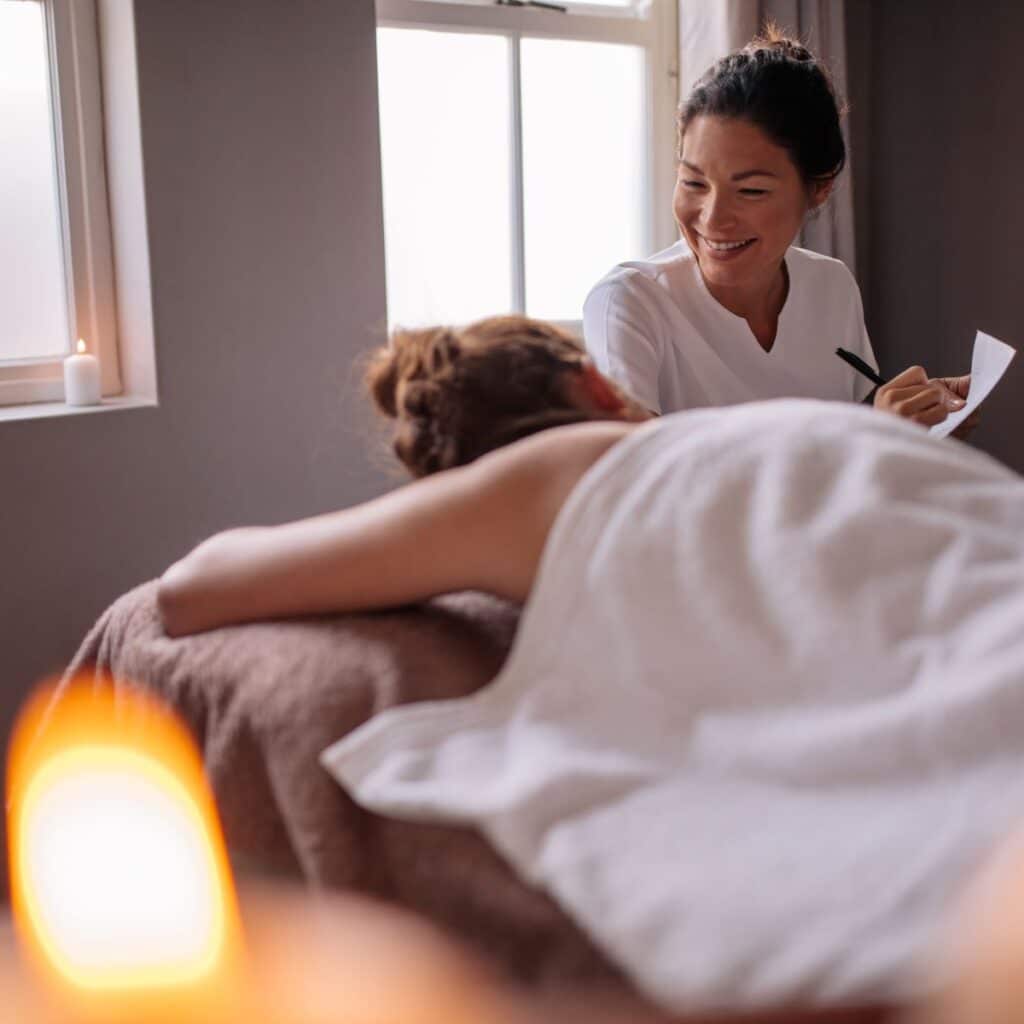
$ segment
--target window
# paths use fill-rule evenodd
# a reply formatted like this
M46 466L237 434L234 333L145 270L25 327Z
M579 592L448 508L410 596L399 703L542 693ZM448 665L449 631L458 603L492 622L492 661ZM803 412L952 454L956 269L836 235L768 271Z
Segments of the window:
M107 189L104 167L96 11L93 0L0 0L0 153L0 285L0 405L59 400L64 396L60 362L80 337L100 359L104 395L120 391Z
M649 254L676 241L671 212L676 84L675 0L611 0L557 5L565 10L503 3L426 0L377 0L378 70L389 325L458 322L508 310L579 325L586 291L616 262Z

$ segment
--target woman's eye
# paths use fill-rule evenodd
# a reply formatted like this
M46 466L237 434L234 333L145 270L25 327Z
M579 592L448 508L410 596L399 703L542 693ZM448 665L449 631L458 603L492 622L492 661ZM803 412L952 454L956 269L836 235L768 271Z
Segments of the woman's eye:
M691 180L683 180L683 185L688 188L700 188L704 187L703 183L699 181Z
M768 190L764 189L748 188L740 189L741 194L751 196L759 196L768 194Z

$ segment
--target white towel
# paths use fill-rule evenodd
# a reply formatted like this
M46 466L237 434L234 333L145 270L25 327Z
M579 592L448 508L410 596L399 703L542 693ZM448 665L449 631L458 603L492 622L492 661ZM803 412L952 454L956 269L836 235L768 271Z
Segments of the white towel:
M476 824L525 879L547 889L650 998L672 1013L749 1009L801 1002L820 1006L915 997L935 981L920 965L963 884L989 849L1024 813L1024 482L983 454L871 409L789 400L670 415L636 431L595 464L574 491L556 521L508 663L490 687L469 699L409 706L385 712L324 752L322 762L362 806L399 818Z

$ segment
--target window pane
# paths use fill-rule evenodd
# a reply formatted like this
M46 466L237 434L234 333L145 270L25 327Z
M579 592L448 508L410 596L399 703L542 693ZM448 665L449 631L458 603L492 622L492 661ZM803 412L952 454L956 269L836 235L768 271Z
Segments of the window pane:
M512 309L509 45L505 38L487 35L382 28L378 32L379 81L388 310L389 325L408 325L464 321Z
M0 310L0 359L54 356L69 350L68 324L53 132L49 97L46 34L42 4L20 0L0 0L0 153L5 154L0 163Z
M646 214L644 53L641 48L616 44L524 38L522 45L523 131L526 291L526 311L536 317L579 320L587 291L614 263L644 255Z

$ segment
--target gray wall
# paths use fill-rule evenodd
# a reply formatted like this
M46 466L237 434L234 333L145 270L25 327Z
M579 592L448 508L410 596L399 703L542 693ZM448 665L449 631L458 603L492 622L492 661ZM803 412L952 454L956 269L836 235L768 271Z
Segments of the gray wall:
M36 679L61 668L99 612L119 593L156 574L201 537L233 523L279 521L359 501L388 485L366 454L370 425L350 369L357 354L381 335L385 305L376 112L372 0L138 0L136 6L142 122L161 406L157 409L0 425L0 728L5 736L14 710ZM848 0L851 24L852 123L867 321L886 372L920 361L937 374L965 367L976 327L1024 346L1019 238L1024 237L1024 198L1017 183L1024 158L1017 43L1024 35L1024 7L943 0ZM1024 471L1019 425L1024 356L986 405L976 443Z
M385 316L383 244L377 126L373 0L138 0L136 7L140 97L160 396L160 408L0 424L0 729L6 737L15 708L37 679L62 667L100 611L121 592L153 576L203 536L232 524L280 521L349 504L385 489L388 480L366 455L370 421L351 369L358 352L380 338Z
M857 29L850 37L863 41L865 19L871 72L867 92L853 98L869 104L868 146L856 166L862 180L867 173L867 240L866 319L885 373L919 362L937 376L967 370L975 331L980 328L1024 350L1024 265L1021 261L1024 215L1021 169L1024 163L1020 41L1024 38L1024 5L992 2L966 4L958 0L877 0L869 5L860 0L848 0ZM982 410L982 422L971 441L1016 469L1024 472L1024 354L1020 355Z

